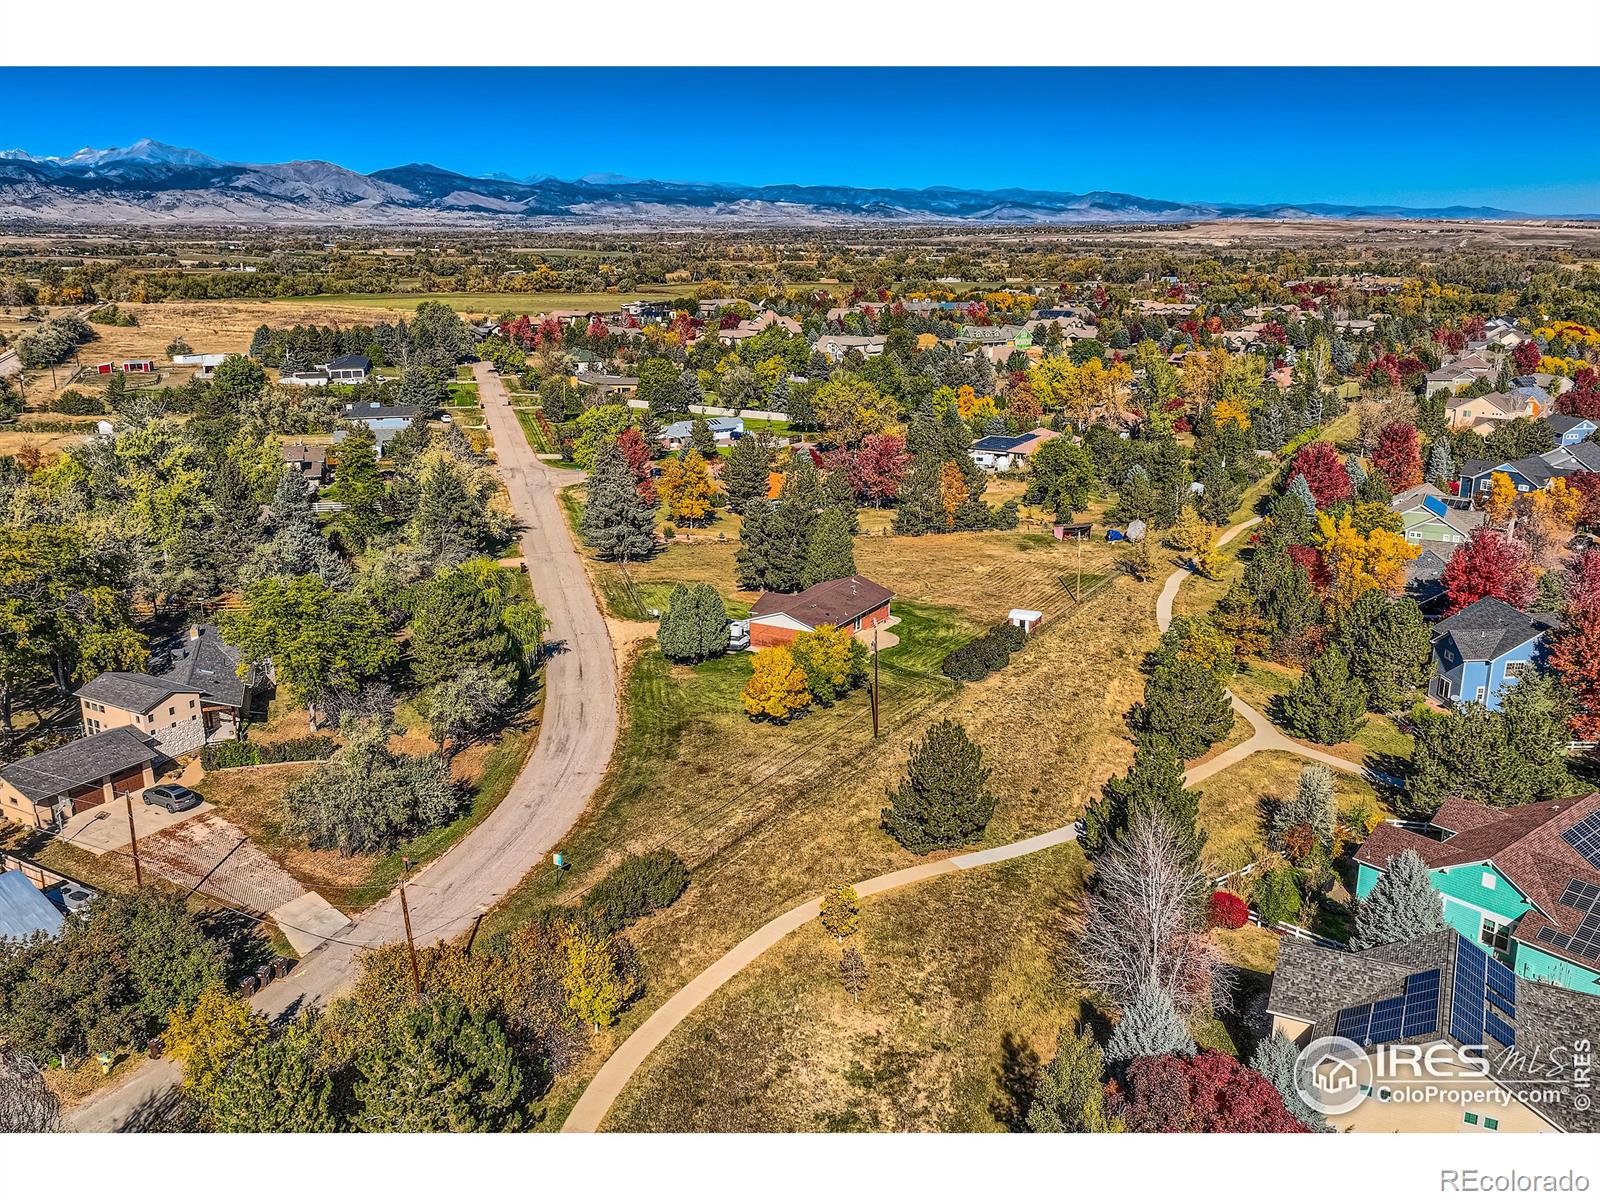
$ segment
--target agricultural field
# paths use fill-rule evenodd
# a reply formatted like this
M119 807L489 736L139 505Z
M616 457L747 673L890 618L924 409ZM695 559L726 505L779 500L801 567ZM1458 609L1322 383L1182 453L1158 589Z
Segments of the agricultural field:
M352 294L286 298L271 302L280 307L320 307L396 311L414 311L420 303L432 301L447 304L464 316L495 315L505 312L535 314L561 309L607 312L618 311L622 304L638 301L665 300L681 296L693 296L699 284L662 284L647 290L627 292L458 292L357 295Z

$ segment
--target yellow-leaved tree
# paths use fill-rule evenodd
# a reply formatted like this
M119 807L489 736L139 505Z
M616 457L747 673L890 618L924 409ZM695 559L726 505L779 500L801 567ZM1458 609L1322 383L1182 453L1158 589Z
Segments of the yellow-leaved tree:
M759 650L754 657L751 677L741 694L745 710L753 718L766 718L783 721L809 706L811 700L805 673L797 664L788 647L776 646Z
M219 986L214 985L202 992L191 1012L174 1011L170 1014L165 1038L168 1050L183 1065L183 1089L204 1108L209 1109L223 1075L235 1058L268 1037L266 1019Z
M1342 614L1364 592L1378 588L1393 596L1399 595L1405 588L1405 565L1419 553L1419 547L1408 543L1402 535L1378 526L1365 533L1352 520L1348 513L1341 516L1337 524L1325 513L1319 513L1316 547L1321 553L1330 580L1328 602L1335 615Z
M1491 518L1496 524L1504 525L1512 516L1517 495L1516 486L1505 472L1492 472L1491 481L1483 506Z
M715 489L708 465L698 450L691 450L680 460L671 458L663 465L658 485L658 491L671 519L693 523L702 520L709 514Z

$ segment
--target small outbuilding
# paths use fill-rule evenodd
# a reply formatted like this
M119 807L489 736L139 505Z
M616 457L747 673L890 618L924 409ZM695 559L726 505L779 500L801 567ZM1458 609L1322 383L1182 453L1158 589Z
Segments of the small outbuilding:
M1013 608L1008 615L1008 623L1012 626L1019 627L1027 634L1031 635L1042 620L1043 616L1041 611L1018 608Z

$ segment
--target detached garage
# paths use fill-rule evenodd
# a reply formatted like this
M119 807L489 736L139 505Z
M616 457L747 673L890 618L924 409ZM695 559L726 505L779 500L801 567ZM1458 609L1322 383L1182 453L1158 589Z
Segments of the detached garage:
M858 575L824 582L794 594L763 592L753 606L749 623L750 643L753 650L789 643L796 635L827 625L858 632L889 623L892 592L881 585Z

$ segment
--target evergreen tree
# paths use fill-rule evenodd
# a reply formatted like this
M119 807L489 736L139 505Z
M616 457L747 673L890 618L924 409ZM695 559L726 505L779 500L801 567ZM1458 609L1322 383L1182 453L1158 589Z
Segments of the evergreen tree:
M1140 738L1132 763L1126 774L1108 779L1096 800L1086 810L1081 844L1087 857L1094 858L1140 813L1158 814L1185 838L1197 857L1205 837L1196 827L1200 793L1183 787L1184 765L1170 743L1161 737Z
M1056 1055L1040 1072L1026 1118L1027 1129L1036 1133L1102 1133L1119 1131L1119 1124L1106 1113L1104 1085L1105 1064L1102 1050L1088 1035L1062 1030Z
M1223 681L1202 663L1189 658L1180 659L1153 672L1147 681L1143 700L1130 714L1130 724L1141 742L1151 738L1167 741L1175 753L1185 760L1198 757L1227 734L1232 725L1233 714Z
M805 588L830 580L846 578L856 573L852 539L847 518L838 509L828 509L823 512L814 524L807 550L803 576L801 582Z
M912 745L907 776L900 788L888 794L889 805L882 811L882 826L906 848L917 854L970 844L981 834L993 812L996 798L986 789L990 770L982 764L982 749L970 740L961 725L947 719L932 726L921 743Z
M1438 487L1444 490L1455 476L1455 465L1448 438L1441 436L1434 439L1430 448L1427 471L1428 480Z
M430 460L421 473L410 535L420 552L436 569L457 566L491 545L493 534L485 500L469 486L468 469L452 457L441 455Z
M1371 892L1357 906L1355 935L1351 942L1351 949L1361 950L1411 939L1445 929L1441 897L1431 884L1426 866L1417 852L1408 849L1388 861L1386 869Z
M470 666L492 667L502 680L514 675L512 640L501 623L498 598L467 570L446 570L420 588L412 607L409 646L413 676L421 687L435 684Z
M452 994L417 1004L393 1018L387 1037L362 1055L353 1094L361 1107L356 1126L364 1132L497 1132L518 1130L525 1126L524 1077L501 1022L486 1012L471 1012Z
M859 533L859 517L854 494L847 472L842 469L834 469L825 477L822 492L823 513L832 511L842 514L846 519L848 531L852 536Z
M774 519L773 503L764 499L754 499L748 503L741 527L735 558L735 578L740 589L750 591L766 589L771 541L769 528Z
M713 585L699 582L692 590L694 649L700 659L723 656L727 651L729 639L729 617L723 598Z
M1361 594L1340 619L1336 644L1348 660L1351 675L1365 691L1368 710L1378 712L1392 712L1407 704L1428 681L1432 666L1431 633L1418 605L1408 597L1391 598L1380 589L1371 589Z
M334 470L334 480L327 493L329 498L344 506L335 521L355 550L364 549L381 528L383 521L382 507L386 494L378 466L375 435L366 425L358 425L338 446L338 457Z
M1135 1059L1173 1054L1194 1055L1197 1049L1192 1037L1168 994L1156 983L1148 981L1141 985L1133 1000L1125 1009L1105 1048L1105 1059L1116 1064L1125 1064Z
M726 653L728 641L727 614L724 603L714 587L708 584L677 585L672 590L667 611L662 615L658 631L658 645L664 657L675 662L697 662Z
M1317 508L1316 500L1308 482L1303 474L1297 473L1291 480L1285 494L1293 497L1303 510L1308 524L1315 519Z
M1310 764L1302 769L1294 796L1278 805L1272 814L1271 829L1274 841L1280 845L1285 831L1302 825L1310 831L1318 846L1325 848L1331 846L1335 829L1335 787L1331 770L1319 764Z
M1366 722L1366 690L1351 677L1348 661L1338 648L1330 647L1315 659L1306 673L1281 701L1285 728L1294 736L1329 745L1349 740Z
M715 458L718 453L714 435L704 415L696 414L692 421L688 448L697 451L706 459Z
M322 1032L317 1017L301 1017L276 1036L255 1043L234 1056L217 1081L207 1106L207 1127L218 1133L323 1133L339 1131L342 1123L335 1108L331 1076L318 1063Z
M945 528L940 487L941 460L934 454L922 454L915 457L897 496L897 509L893 527L896 534L914 536L926 534Z
M1258 1043L1248 1065L1267 1079L1278 1091L1288 1112L1309 1131L1319 1133L1332 1132L1322 1114L1309 1106L1301 1096L1297 1074L1299 1064L1300 1048L1282 1033L1275 1032Z
M767 495L768 479L773 460L773 452L770 442L759 434L748 434L736 440L726 460L721 481L728 498L728 508L743 517L752 501L764 500Z
M603 558L625 563L646 557L654 548L654 512L638 495L634 473L614 439L604 439L597 449L594 467L589 479L587 500L582 525L585 542Z

